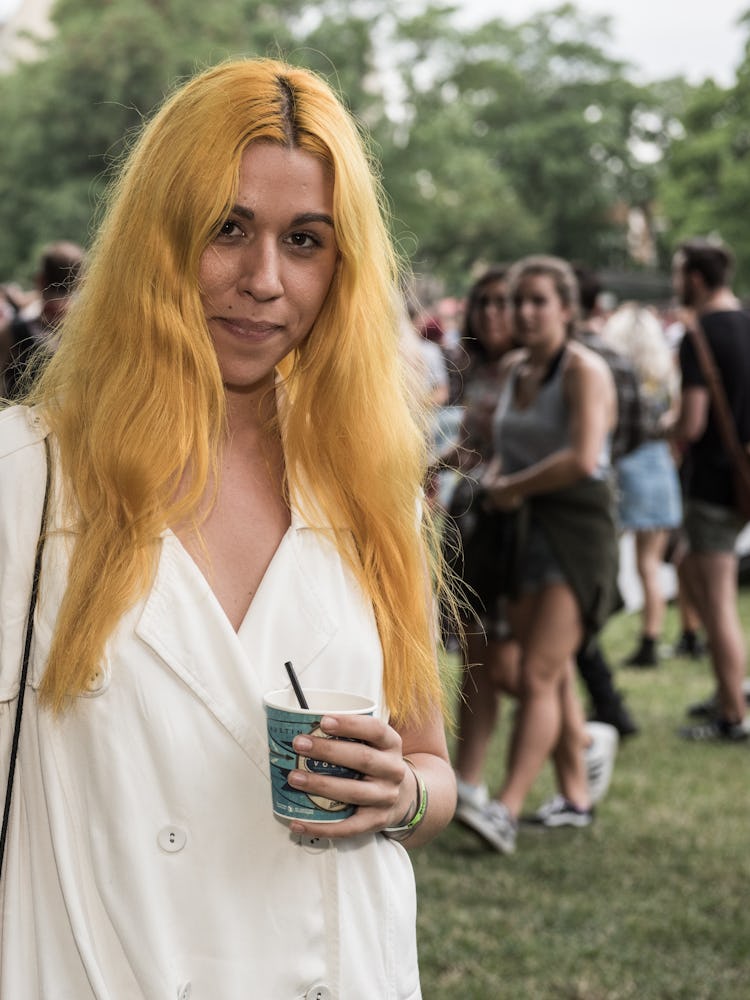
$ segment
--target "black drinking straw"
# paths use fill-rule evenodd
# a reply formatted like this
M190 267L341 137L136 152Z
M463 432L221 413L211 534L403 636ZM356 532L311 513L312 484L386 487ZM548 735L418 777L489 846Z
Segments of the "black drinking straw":
M309 706L298 680L291 661L285 661L285 667L286 669L300 707L304 709L309 709Z

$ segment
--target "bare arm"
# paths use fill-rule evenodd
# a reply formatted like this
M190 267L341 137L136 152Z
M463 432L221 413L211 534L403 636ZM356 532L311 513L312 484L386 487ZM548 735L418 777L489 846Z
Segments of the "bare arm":
M710 400L708 389L702 386L691 386L684 389L681 396L679 408L675 416L665 421L665 432L667 436L674 440L678 448L682 449L688 444L699 439L703 434L707 424Z
M525 497L567 487L592 474L595 468L607 434L614 425L616 417L616 396L612 377L605 363L593 353L572 344L564 375L564 387L570 414L570 444L525 469L505 476L489 469L483 481L490 499L496 506L507 509L519 505Z

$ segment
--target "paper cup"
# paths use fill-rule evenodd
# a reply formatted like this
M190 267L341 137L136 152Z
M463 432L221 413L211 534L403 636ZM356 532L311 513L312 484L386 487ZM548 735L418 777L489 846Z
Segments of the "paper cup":
M338 822L352 815L356 809L354 805L333 800L292 787L288 782L289 773L296 769L338 777L359 779L362 775L358 771L300 755L293 749L292 742L297 735L326 736L320 729L320 719L326 715L374 714L376 706L372 700L359 695L320 689L305 690L305 697L309 705L308 709L300 708L291 687L269 692L264 696L264 707L266 711L273 813L288 820L296 819L318 822Z

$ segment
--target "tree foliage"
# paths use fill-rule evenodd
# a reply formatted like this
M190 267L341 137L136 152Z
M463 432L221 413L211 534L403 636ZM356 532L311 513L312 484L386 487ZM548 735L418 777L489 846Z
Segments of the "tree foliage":
M711 82L694 89L678 79L640 87L630 80L627 66L608 55L609 21L564 4L514 25L497 18L462 27L454 7L439 0L213 0L58 0L54 9L55 35L41 46L40 58L0 78L0 130L4 138L0 169L0 278L28 278L41 244L61 236L87 243L106 181L144 120L175 84L203 67L235 55L276 55L318 71L333 84L369 133L392 210L394 236L417 272L436 276L452 291L464 290L473 267L535 251L554 252L601 268L630 265L626 209L636 207L661 224L663 255L672 234L720 229L728 237L742 237L739 207L747 182L743 168L750 142L747 118L750 66L744 67L731 96Z
M750 233L746 220L750 194L750 46L746 46L745 56L738 70L736 84L726 90L709 79L690 94L681 117L682 132L670 145L668 159L659 190L661 208L669 225L667 230L672 248L681 240L698 235L719 237L731 246L737 258L737 290L746 296L750 291ZM750 12L744 19L745 30L750 24Z

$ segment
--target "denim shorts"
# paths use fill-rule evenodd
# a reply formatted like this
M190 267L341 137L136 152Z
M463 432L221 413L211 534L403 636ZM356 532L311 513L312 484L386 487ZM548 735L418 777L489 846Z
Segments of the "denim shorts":
M683 526L690 551L698 553L721 552L734 552L738 536L744 525L739 515L731 508L697 499L687 499Z
M675 528L680 525L682 518L682 506L678 474L668 446L663 440L644 443L617 463L618 502L620 527L624 530L640 531Z

